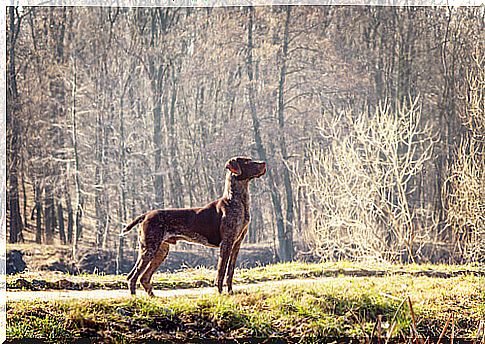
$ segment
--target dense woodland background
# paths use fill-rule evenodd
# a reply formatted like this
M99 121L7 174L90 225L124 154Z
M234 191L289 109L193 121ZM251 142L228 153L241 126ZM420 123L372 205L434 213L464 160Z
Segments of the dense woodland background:
M485 12L483 7L396 7L270 6L217 8L7 7L7 111L8 237L10 243L34 241L40 245L71 244L75 257L80 246L122 253L136 249L135 234L119 240L120 229L138 214L159 207L199 206L222 195L225 160L237 154L268 161L268 175L252 183L252 220L247 241L275 247L275 256L284 262L307 255L323 259L356 259L364 257L401 262L455 262L485 261L485 155L484 72Z

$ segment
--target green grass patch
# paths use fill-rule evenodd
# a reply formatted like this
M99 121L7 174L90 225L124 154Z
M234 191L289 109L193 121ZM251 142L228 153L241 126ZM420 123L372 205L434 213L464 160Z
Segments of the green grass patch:
M145 297L99 300L80 300L41 302L7 302L7 338L57 338L70 339L94 336L119 342L137 339L166 339L268 337L300 337L311 339L329 337L376 337L377 318L381 319L381 335L385 336L393 329L391 336L397 338L409 337L411 326L411 314L406 299L410 297L416 314L418 331L421 336L438 337L450 313L455 315L455 337L475 338L480 321L485 321L485 294L483 290L484 277L469 275L446 278L405 275L391 275L380 277L355 277L345 276L324 278L300 285L287 282L254 287L229 295L202 295L150 299ZM447 337L452 334L448 328Z

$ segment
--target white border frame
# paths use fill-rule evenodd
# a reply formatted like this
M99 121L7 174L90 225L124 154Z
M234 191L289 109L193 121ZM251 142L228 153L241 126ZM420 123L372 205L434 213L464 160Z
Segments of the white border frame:
M485 0L105 0L6 0L0 7L0 23L4 23L0 30L0 41L2 46L0 52L1 65L0 70L0 93L4 96L0 104L0 159L2 168L0 190L0 342L3 343L6 339L6 180L6 90L6 14L7 6L111 6L134 7L217 7L240 6L297 5L363 5L386 6L479 6L485 4Z

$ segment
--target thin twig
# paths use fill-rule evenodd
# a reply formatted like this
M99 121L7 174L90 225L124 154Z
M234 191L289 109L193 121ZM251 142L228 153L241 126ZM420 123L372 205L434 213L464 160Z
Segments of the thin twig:
M476 342L480 337L482 330L482 329L484 322L482 321L480 321L479 326L477 332L476 338L474 340L473 344L477 343Z
M396 297L392 295L382 292L380 292L379 295L395 300L399 301L403 301L403 299L401 298Z
M377 326L378 320L378 318L374 324L373 328L371 332L370 338L370 342L372 342L372 338L373 339L376 328Z
M452 329L451 340L451 344L455 343L454 342L455 330L455 319L453 313L452 314Z
M481 343L485 342L485 331L484 322L482 321L480 321L479 326L478 328L476 337L474 339L473 344L476 344L478 339L479 340L480 340L480 336L482 332L482 328L484 332L484 340L481 341Z
M444 327L436 344L440 344L441 341L448 327L453 315L453 313L451 313Z
M389 341L395 328L397 324L397 323L398 322L394 321L391 326L388 332L385 344L388 344Z
M390 329L390 332L388 332L388 337L385 343L386 344L387 344L391 337L395 327L397 324L397 320L396 322L397 315L401 309L406 300L404 299L399 299L402 302L399 305L391 321L392 325ZM383 293L381 293L381 295L392 298L393 299L397 299L399 298L397 298L391 295Z
M412 302L409 296L408 297L408 302L411 314L412 322L412 328L414 332L414 334L419 343L423 344L421 340L417 331L416 320L414 311L412 306Z

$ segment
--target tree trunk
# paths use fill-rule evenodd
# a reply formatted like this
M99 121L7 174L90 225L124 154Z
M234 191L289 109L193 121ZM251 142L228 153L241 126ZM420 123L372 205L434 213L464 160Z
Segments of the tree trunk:
M38 182L36 180L35 184L34 195L35 199L36 219L36 243L40 244L41 242L42 244L42 209L41 194L41 190Z
M125 223L127 218L126 191L126 154L125 156L126 148L125 136L124 107L124 100L129 80L132 73L134 69L134 64L132 64L132 67L128 75L129 75L123 87L122 93L120 97L120 166L121 173L120 196L120 222ZM122 264L124 253L124 238L121 236L119 236L118 251L116 258L116 274L122 273Z
M177 208L183 207L184 203L182 188L182 183L180 177L178 164L177 149L176 142L177 144L177 138L175 134L175 108L177 96L177 80L175 76L175 66L171 66L172 79L172 91L171 96L170 107L167 120L167 125L169 136L170 156L171 166L170 173L172 197L173 206Z
M284 92L286 79L289 35L289 26L291 10L291 6L286 6L286 18L282 51L282 67L281 65L278 93L278 111L279 139L280 150L284 165L282 169L286 195L286 217L284 242L280 242L280 256L283 261L289 261L293 260L294 249L293 248L293 224L294 220L293 201L293 193L290 175L287 164L288 155L284 131L284 112L285 108L284 99Z
M249 81L247 89L248 91L248 98L252 120L254 137L259 158L265 161L267 160L266 150L263 145L260 130L260 125L256 109L255 98L253 67L253 59L252 55L253 43L252 36L254 11L253 7L249 7L248 22L248 34L247 57L246 61L248 77ZM285 228L280 196L274 182L274 177L271 169L268 169L266 181L267 181L270 192L275 214L278 236L278 242L283 251L278 252L278 258L284 262L287 258L285 240Z
M161 145L162 139L161 123L162 117L162 107L161 100L164 70L163 65L159 65L158 68L154 66L154 62L151 62L150 68L150 72L152 91L154 95L153 122L154 120L153 131L154 157L154 185L155 201L154 208L163 208L164 204L164 190L163 175L161 169L161 153L162 149Z
M108 197L105 197L104 209L105 209L106 214L105 225L103 233L102 242L102 249L106 249L108 245L108 232L110 221L110 209L109 204Z
M66 188L65 194L66 202L66 207L68 215L67 218L67 243L72 245L73 241L73 228L74 226L73 211L70 193L69 194L68 187L67 185Z
M54 225L55 227L54 220L54 201L52 188L48 183L45 188L45 205L44 210L45 210L44 214L45 236L45 243L50 245L53 244L53 239Z
M28 221L27 202L27 197L25 181L26 175L25 177L25 172L24 159L22 159L21 167L22 171L21 176L22 174L22 185L23 205L23 215L24 220L23 224L26 229L28 226Z
M248 243L255 243L259 242L263 240L262 235L263 233L261 229L264 228L264 221L262 212L261 208L261 203L259 199L258 200L254 200L254 204L252 201L251 220L248 232ZM251 193L254 194L254 192Z
M62 199L59 199L57 205L57 210L58 226L59 230L60 240L62 244L66 244L66 236L64 226L64 219L62 203Z
M76 61L75 55L72 59L72 68L73 66L72 75L72 141L74 150L75 172L75 188L76 192L75 211L75 218L73 230L72 247L72 255L74 259L77 259L77 253L78 241L81 235L82 229L81 221L82 219L82 203L81 184L79 174L79 162L78 143L77 130L76 107L77 78Z
M95 153L95 171L94 175L95 193L95 197L94 204L95 202L96 222L96 230L95 239L96 249L99 249L101 246L102 236L104 228L103 222L104 218L103 213L103 208L101 199L102 197L103 187L101 179L101 166L103 166L102 151L103 140L102 135L102 127L103 125L101 117L101 111L98 111L96 115L95 143L94 147ZM96 83L96 92L100 92L100 88Z
M102 122L101 113L98 113L97 117L95 151L96 160L95 175L95 198L96 220L96 232L95 236L96 240L96 248L98 249L102 247L104 232L106 225L106 209L103 201L106 196L105 183L105 175L104 171L106 167L104 155L105 155L104 148L103 128L104 124Z
M9 153L8 170L9 180L8 197L10 214L9 223L9 243L15 243L22 240L22 233L23 225L20 211L19 192L18 169L21 143L20 140L20 123L17 117L17 113L20 107L19 98L17 87L15 59L15 48L17 36L20 28L20 18L15 7L9 7L9 67L8 76L9 86L7 90L9 99L7 108L8 114L8 120L11 130L11 136L9 142ZM15 19L17 16L17 22Z

